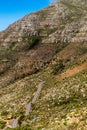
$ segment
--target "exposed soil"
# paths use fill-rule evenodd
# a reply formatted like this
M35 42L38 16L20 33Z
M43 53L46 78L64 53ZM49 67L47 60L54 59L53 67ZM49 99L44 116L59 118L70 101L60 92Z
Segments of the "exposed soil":
M82 71L83 69L84 71L87 67L87 62L86 62L81 65L72 69L65 70L67 71L63 73L56 77L59 77L63 79L63 78L72 76Z

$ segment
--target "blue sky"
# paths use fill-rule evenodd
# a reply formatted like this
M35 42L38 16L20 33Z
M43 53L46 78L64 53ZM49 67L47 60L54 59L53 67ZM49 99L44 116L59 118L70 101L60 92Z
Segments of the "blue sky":
M50 0L0 0L0 31L4 30L5 29L11 24L17 20L21 18L27 14L32 13L30 12L34 12L43 8L49 5L50 1L49 3Z

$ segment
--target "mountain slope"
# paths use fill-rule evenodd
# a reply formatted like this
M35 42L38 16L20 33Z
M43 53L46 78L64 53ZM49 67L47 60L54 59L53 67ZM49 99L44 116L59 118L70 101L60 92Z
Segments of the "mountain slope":
M9 123L13 119L19 119L18 121L20 126L14 129L40 130L44 129L48 130L66 130L64 129L70 130L74 129L75 130L80 130L78 129L86 130L86 107L87 109L86 103L87 95L86 91L87 87L87 34L86 35L87 29L87 5L86 0L60 0L57 2L52 4L48 7L37 12L26 16L18 21L9 26L6 30L0 33L0 100L1 98L0 105L0 129L4 129L5 125L7 130L11 128L7 128ZM25 116L26 106L29 102L31 102L37 90L38 84L43 81L45 81L41 94L37 102L33 106L33 108L29 116Z

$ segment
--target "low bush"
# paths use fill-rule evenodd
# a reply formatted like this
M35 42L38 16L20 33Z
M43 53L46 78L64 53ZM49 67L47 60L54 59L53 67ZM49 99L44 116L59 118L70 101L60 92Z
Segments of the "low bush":
M34 47L36 45L41 41L41 37L39 36L28 36L26 33L24 37L23 36L23 41L27 43L28 45L28 49L30 49Z
M7 116L8 114L9 113L5 110L4 109L1 113L1 116Z
M0 129L3 129L5 127L6 123L7 122L1 121L0 122Z
M52 70L52 74L56 75L57 74L61 73L65 67L65 66L62 60L59 60L59 62L53 65L52 68L53 72Z

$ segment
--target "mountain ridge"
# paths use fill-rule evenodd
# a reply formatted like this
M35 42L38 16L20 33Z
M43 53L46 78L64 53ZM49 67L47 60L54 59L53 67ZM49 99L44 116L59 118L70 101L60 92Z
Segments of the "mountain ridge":
M29 15L27 15L7 28L6 30L0 33L0 94L1 98L0 107L0 129L4 129L7 125L10 120L19 118L18 119L19 126L14 130L24 129L39 130L45 129L43 130L62 130L73 130L71 129L77 130L81 129L86 130L86 112L87 104L86 106L87 92L86 94L87 86L87 80L86 82L87 74L87 33L86 35L87 29L87 6L86 1L78 0L79 1L71 0L60 0L57 2L52 4L48 7ZM31 101L33 96L34 96L37 89L38 84L43 81L45 81L41 94L37 102L33 107L32 111L29 116L25 117L24 112L25 114L25 106ZM7 130L11 129L6 127ZM74 121L77 120L77 122Z

